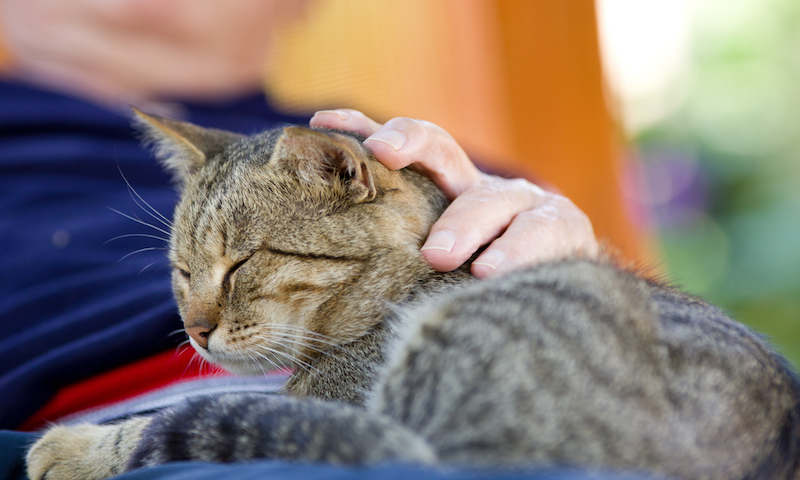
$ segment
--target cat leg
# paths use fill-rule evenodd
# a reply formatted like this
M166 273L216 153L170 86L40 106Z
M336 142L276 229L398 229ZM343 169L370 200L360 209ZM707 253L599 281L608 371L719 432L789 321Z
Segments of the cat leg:
M56 426L48 430L45 435L34 444L27 454L28 477L32 480L97 480L107 478L122 473L125 469L141 437L142 432L150 421L149 416L132 419L118 424L108 425L96 425Z
M261 458L285 459L338 464L373 464L389 460L413 463L434 463L435 455L429 445L419 436L385 416L345 404L289 397L246 394L225 395L192 399L183 405L157 416L146 430L130 464L131 468L154 465L177 460L196 460L218 462L229 462Z

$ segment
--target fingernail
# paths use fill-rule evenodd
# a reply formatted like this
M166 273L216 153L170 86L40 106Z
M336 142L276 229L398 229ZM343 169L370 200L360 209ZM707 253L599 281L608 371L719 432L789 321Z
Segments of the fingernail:
M338 110L323 110L315 113L315 116L319 114L334 114L338 115L340 119L344 121L349 119L351 117L350 116L349 112Z
M368 141L372 140L387 144L397 151L402 148L406 141L405 135L398 131L389 129L380 130L365 140Z
M488 249L473 262L473 265L483 265L491 268L495 270L502 264L505 259L505 254L498 250L492 249Z
M421 251L428 250L443 250L449 253L451 252L456 242L456 237L451 231L443 230L430 235L421 249Z

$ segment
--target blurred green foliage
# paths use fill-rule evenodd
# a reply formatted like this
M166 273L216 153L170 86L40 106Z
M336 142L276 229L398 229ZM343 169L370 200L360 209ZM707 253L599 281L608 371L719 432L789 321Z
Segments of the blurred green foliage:
M696 181L688 187L696 192L675 192L656 217L662 247L671 279L690 291L722 306L736 317L766 335L796 366L800 366L800 0L739 0L735 2L703 0L699 4L685 101L667 118L635 138L647 169L658 165L667 156L696 174ZM679 205L682 215L673 215Z

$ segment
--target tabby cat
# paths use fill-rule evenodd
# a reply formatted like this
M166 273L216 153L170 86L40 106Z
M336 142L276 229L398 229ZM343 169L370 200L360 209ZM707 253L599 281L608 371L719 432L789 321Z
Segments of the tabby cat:
M537 266L489 281L473 281L465 270L439 274L427 266L418 252L430 228L447 204L441 192L427 179L410 170L389 171L350 133L289 126L248 137L139 113L139 119L183 193L175 212L170 247L174 293L191 343L203 358L238 374L259 374L282 364L296 367L283 396L236 394L189 398L183 406L116 424L53 427L28 452L30 479L95 479L146 466L182 459L228 462L260 457L343 464L373 464L386 461L512 467L567 465L591 468L636 469L682 479L798 479L799 385L795 375L763 339L702 301L597 260L571 258Z

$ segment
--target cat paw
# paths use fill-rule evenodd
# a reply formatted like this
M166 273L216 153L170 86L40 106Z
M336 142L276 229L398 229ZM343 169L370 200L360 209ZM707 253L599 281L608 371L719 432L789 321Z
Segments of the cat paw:
M140 418L120 424L103 426L94 425L58 426L52 428L32 446L27 455L27 469L29 480L99 480L123 473L133 450L138 442L146 420L143 424Z

